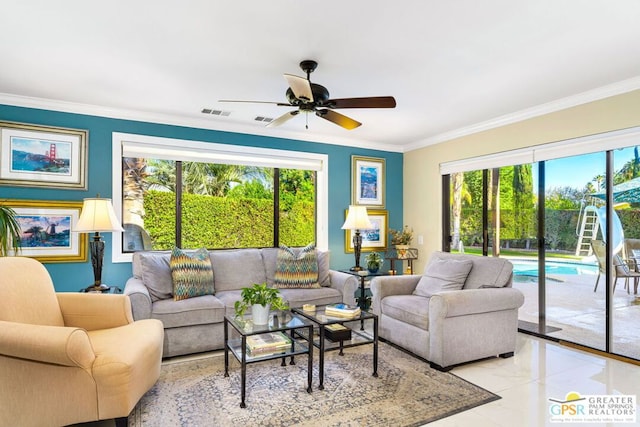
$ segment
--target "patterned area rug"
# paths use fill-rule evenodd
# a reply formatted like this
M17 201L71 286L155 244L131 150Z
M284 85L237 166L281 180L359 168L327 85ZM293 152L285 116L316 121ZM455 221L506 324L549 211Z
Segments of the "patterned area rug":
M428 364L386 343L379 343L378 379L372 376L372 354L371 345L346 349L343 357L333 350L325 355L325 390L318 390L317 350L314 354L314 381L312 393L307 393L306 357L298 356L295 365L280 366L280 359L247 365L246 409L240 408L240 365L230 354L230 377L224 378L224 355L219 353L195 360L164 363L159 381L140 401L129 418L129 427L172 426L418 426L501 398L452 374L431 369Z

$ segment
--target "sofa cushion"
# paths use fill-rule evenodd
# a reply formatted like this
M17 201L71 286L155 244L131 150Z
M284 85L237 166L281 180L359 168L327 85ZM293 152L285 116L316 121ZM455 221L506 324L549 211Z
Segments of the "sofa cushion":
M152 306L152 312L151 317L162 321L165 329L195 325L217 323L223 322L225 313L225 308L222 302L212 295L207 295L178 301L171 299L167 299L154 302Z
M460 259L444 259L432 258L423 275L412 294L429 297L438 292L443 291L459 290L462 289L473 265L472 260Z
M288 304L292 308L300 308L305 304L320 305L324 305L343 302L342 299L342 292L337 289L328 287L320 287L316 288L280 289L281 296Z
M278 250L273 287L281 289L292 288L317 288L321 286L318 283L318 261L316 249L314 244L311 244L297 251L282 245Z
M410 295L391 295L382 299L381 304L381 312L385 315L405 323L413 325L424 330L428 330L429 322L429 298L420 296Z
M188 254L176 247L172 251L170 259L170 266L173 285L173 294L176 301L199 296L215 294L211 262L207 248L202 248L197 250L192 254Z
M231 290L236 290L246 287L250 287L254 284L266 283L267 279L264 264L262 259L261 250L251 248L249 249L227 250L217 250L209 252L214 272L214 280L216 292Z
M173 292L173 286L171 273L169 263L171 255L167 252L136 252L134 255L134 273L138 272L139 276L144 284L148 289L152 302L165 299L172 298Z

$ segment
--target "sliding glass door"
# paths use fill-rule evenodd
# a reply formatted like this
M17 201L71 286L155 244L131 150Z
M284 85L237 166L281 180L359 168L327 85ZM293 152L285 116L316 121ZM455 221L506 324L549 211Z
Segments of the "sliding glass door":
M525 303L519 311L519 328L524 331L640 360L640 263L640 162L639 147L635 145L624 146L617 142L618 148L568 156L539 155L541 161L462 171L443 175L447 184L450 212L443 242L451 242L451 251L484 256L498 256L508 258L514 266L513 286L525 294Z

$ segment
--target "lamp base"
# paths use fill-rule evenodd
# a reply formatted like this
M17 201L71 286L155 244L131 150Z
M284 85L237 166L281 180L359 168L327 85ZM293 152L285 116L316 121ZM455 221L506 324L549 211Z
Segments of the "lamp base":
M364 269L364 268L359 266L355 266L350 268L350 271L363 271Z

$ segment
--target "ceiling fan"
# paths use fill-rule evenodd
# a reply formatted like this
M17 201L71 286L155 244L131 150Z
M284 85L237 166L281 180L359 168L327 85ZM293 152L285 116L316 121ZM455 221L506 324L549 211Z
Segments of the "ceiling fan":
M349 130L359 127L363 124L333 110L336 109L361 108L395 108L396 104L394 97L388 96L330 99L329 91L323 86L310 81L310 75L317 67L318 63L313 60L303 60L299 65L306 74L306 78L288 74L283 74L289 86L285 94L288 102L250 101L222 100L218 102L237 102L274 104L280 106L297 107L297 109L286 113L270 122L266 127L273 127L281 125L296 116L301 112L308 113L313 113L322 118Z

